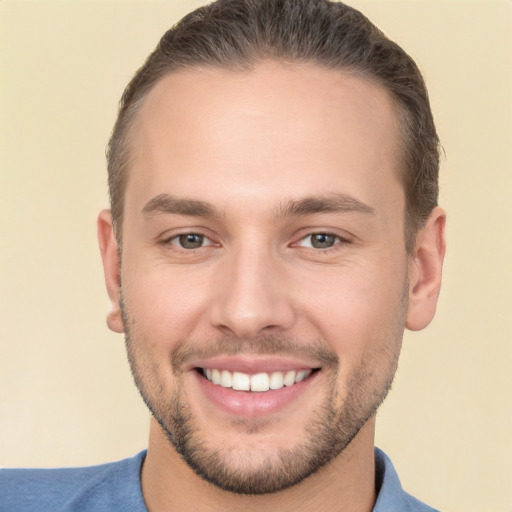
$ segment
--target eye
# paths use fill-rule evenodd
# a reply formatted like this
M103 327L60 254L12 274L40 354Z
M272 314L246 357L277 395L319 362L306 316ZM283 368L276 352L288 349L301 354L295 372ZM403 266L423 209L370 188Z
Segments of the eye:
M332 234L326 233L314 233L305 237L300 241L298 245L302 247L307 247L317 249L328 249L333 247L337 244L343 240L340 237Z
M203 235L195 233L186 233L174 237L168 240L168 242L174 245L177 245L181 248L189 250L196 249L213 244L208 238Z

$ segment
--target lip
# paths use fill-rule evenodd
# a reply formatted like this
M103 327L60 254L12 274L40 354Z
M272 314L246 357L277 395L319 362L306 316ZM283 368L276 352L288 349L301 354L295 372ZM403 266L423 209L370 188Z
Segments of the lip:
M293 370L297 371L301 370L316 369L320 368L320 365L310 361L300 361L287 358L271 357L225 356L219 356L202 360L197 360L188 365L187 370L195 370L196 368L226 370L232 372L239 372L246 373L250 375L260 373L271 373L277 371L282 371L284 372Z
M199 389L209 402L222 411L232 416L252 419L277 413L284 410L299 400L315 383L320 372L314 372L304 380L289 387L284 387L277 390L269 390L265 392L239 391L214 384L208 380L196 369L190 372L198 385ZM297 363L290 369L297 369ZM228 368L222 369L232 369L231 364ZM219 369L219 366L211 366ZM284 369L280 365L278 369Z

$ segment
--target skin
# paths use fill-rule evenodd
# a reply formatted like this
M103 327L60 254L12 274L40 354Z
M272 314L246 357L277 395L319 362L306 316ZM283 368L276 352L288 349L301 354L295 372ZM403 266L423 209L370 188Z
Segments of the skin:
M260 475L267 461L282 473L276 455L280 450L302 449L309 429L327 402L336 413L336 421L324 428L328 433L346 420L347 411L356 411L359 423L349 424L354 436L348 447L341 446L319 471L275 493L258 495L236 494L205 481L183 461L154 417L151 421L149 447L142 474L143 492L149 511L178 510L371 510L375 500L373 446L376 408L385 395L395 372L404 328L423 329L434 316L439 291L444 250L445 213L437 207L417 237L414 253L406 253L404 237L404 193L400 178L400 154L394 105L386 90L361 78L307 64L264 62L248 73L215 69L182 71L162 79L149 94L135 122L133 156L126 192L121 265L109 211L99 214L98 231L111 307L107 325L116 332L129 331L129 356L139 388L153 412L163 425L171 423L170 402L178 396L204 452L214 452L235 475ZM234 414L219 407L204 393L198 372L188 366L200 355L203 359L244 357L251 362L285 357L307 367L321 367L293 399L270 414ZM179 234L201 234L204 244L196 249L180 248ZM312 234L332 233L332 246L324 249L312 246ZM315 198L317 207L305 207L304 198ZM318 351L331 357L330 363L318 361Z

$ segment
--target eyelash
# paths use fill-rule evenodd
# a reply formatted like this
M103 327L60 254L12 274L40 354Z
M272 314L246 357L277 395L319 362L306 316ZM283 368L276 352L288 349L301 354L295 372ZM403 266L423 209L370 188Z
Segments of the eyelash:
M182 250L189 251L200 249L209 246L216 244L210 238L203 234L195 232L186 232L182 233L176 234L162 241L162 245L174 245L178 247ZM179 244L178 241L183 237L199 237L203 239L203 242L208 241L207 245L201 245L198 247L190 248L186 248ZM177 241L177 243L172 242Z
M341 249L343 245L349 244L350 242L348 239L334 233L329 232L325 231L319 231L317 232L310 233L303 237L297 242L293 245L297 245L300 247L304 247L315 250L315 252L319 253L323 253L335 251ZM315 247L312 245L311 238L315 236L331 237L334 238L334 242L332 246L326 247ZM306 246L300 244L309 239L310 239L310 245Z
M301 238L298 242L294 242L291 246L305 247L303 248L312 249L317 253L324 253L339 250L342 246L352 243L348 239L336 234L325 231L318 231L316 232L309 233ZM179 233L167 238L162 241L162 245L172 245L177 246L179 250L190 251L202 249L206 247L216 245L209 237L203 234L195 232L186 232L184 233ZM305 246L301 244L308 239L310 239L315 236L332 237L335 239L333 245L329 247L314 247L310 241L310 245ZM197 247L185 248L180 242L181 237L200 237L202 240L201 245ZM204 245L205 241L209 242Z

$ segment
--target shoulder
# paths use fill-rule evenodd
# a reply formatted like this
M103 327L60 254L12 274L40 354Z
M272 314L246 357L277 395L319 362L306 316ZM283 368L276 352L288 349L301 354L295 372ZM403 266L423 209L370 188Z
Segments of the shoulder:
M137 512L146 512L140 486L140 468L147 452L143 451L134 457L111 463L96 466L73 468L41 469L0 469L0 512L18 511L23 512L45 512L86 511L93 510L98 512L116 509Z
M387 455L379 449L375 447L376 474L377 476L377 485L379 491L376 503L373 512L438 512L437 510L425 504L404 491L401 485L399 478L391 461Z

